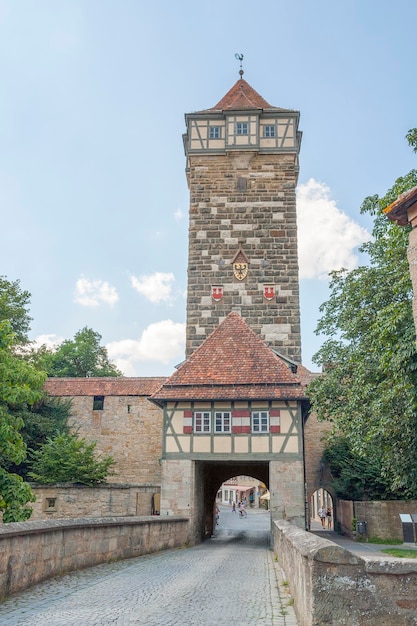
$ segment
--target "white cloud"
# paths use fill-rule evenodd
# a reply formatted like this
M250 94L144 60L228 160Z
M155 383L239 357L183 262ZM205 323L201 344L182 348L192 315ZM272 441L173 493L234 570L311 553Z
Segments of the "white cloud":
M49 349L56 348L64 341L64 337L60 337L55 334L43 334L36 337L33 342L38 348L44 345Z
M130 376L135 375L135 364L139 362L148 361L152 361L167 364L174 359L180 360L184 358L185 350L185 323L176 323L171 320L164 320L159 322L150 324L143 332L139 340L129 339L111 342L106 345L109 357L126 376Z
M314 278L327 279L329 271L342 269L353 270L358 264L358 257L354 250L357 246L371 238L367 230L363 228L337 207L335 202L331 197L329 186L311 179L298 188L297 199L299 262L300 278Z
M84 306L93 307L98 306L103 303L113 305L118 301L119 297L115 288L105 281L99 280L92 280L82 277L77 281L74 296L74 301Z
M175 279L173 273L167 273L157 272L151 275L138 277L131 276L131 282L132 286L136 291L144 296L153 303L168 302L172 301L172 283Z

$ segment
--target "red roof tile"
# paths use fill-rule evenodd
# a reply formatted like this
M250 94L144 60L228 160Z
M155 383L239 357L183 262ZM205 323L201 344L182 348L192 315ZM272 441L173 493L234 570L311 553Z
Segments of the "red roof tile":
M396 221L399 225L403 226L409 223L408 209L417 203L417 185L411 189L403 193L392 203L387 207L383 211L391 221Z
M273 108L265 99L242 78L238 80L235 84L227 93L211 110L244 109L268 109Z
M110 396L149 396L159 389L166 379L166 377L92 377L90 378L49 378L45 383L44 388L47 394L51 396L93 396L97 395Z
M161 387L152 397L153 400L176 399L281 398L300 398L305 396L300 379L293 373L282 359L273 352L254 332L237 313L231 312L217 328Z

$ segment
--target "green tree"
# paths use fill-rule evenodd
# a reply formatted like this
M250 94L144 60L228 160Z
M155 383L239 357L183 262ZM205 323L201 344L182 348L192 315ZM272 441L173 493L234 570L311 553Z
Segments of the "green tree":
M56 377L63 377L120 376L121 372L116 367L109 359L106 347L100 345L101 335L90 328L85 327L76 333L73 340L67 340L60 344L56 351L52 352L44 351L44 358L43 362L47 369L49 376Z
M63 433L53 438L48 438L42 446L31 454L32 459L31 464L32 471L28 474L34 481L41 484L56 483L77 483L89 486L104 482L115 462L112 457L108 456L102 459L95 459L96 442L88 443L85 438L79 439L76 433L69 434Z
M70 433L69 421L71 414L71 401L63 398L45 397L34 405L18 409L13 412L16 417L22 420L23 424L20 433L28 451L32 452L40 448L40 446L46 442L47 438L52 438L62 433ZM13 463L9 465L9 470L28 480L29 462L26 457L23 461L17 464Z
M42 400L43 394L43 385L46 377L44 373L37 371L34 367L15 355L12 349L14 338L9 321L0 321L0 510L3 514L3 522L20 521L26 519L30 516L31 512L28 502L34 501L34 495L29 486L21 477L9 470L10 464L20 464L26 458L26 447L21 432L23 421L18 412Z
M19 280L10 282L5 276L0 276L0 321L9 320L13 334L12 343L23 344L28 343L28 333L30 329L30 323L32 319L29 315L27 310L30 300L30 293L21 289Z
M360 460L380 469L380 484L386 487L386 497L409 498L417 497L417 359L414 322L412 312L412 289L407 259L408 229L399 227L388 220L382 211L403 192L417 184L417 171L413 170L404 177L399 178L383 198L376 196L366 198L360 210L374 216L373 239L360 248L369 255L369 265L360 267L350 272L343 270L331 273L330 298L320 309L322 314L316 332L327 337L314 359L316 363L323 366L324 374L312 382L308 390L312 406L319 419L333 421L333 435L344 437L351 453Z

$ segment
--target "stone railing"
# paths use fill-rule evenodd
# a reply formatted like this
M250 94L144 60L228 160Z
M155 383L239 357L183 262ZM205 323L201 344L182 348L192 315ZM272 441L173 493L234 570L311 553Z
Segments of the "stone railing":
M130 558L158 551L186 546L189 539L189 518L159 517L85 518L11 523L0 526L0 601L14 593L25 589L44 580L76 570L114 560Z
M294 600L294 609L300 626L338 625L356 626L360 624L394 624L398 626L405 626L417 623L417 601L416 597L417 579L417 561L409 559L395 559L391 557L360 557L332 542L296 527L284 520L274 521L274 549Z

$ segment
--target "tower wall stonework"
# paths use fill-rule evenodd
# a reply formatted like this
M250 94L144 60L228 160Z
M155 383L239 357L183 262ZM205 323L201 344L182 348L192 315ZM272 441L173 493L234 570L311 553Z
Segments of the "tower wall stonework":
M189 155L187 174L190 194L188 282L186 354L190 355L233 309L237 311L254 331L273 348L294 361L301 362L298 260L295 186L298 174L297 155L293 153L266 153L237 151L217 155L209 154ZM247 260L248 272L244 281L234 277L233 262L240 249ZM212 286L223 286L223 298L219 301L213 301ZM268 301L264 296L264 285L274 285L275 297Z

